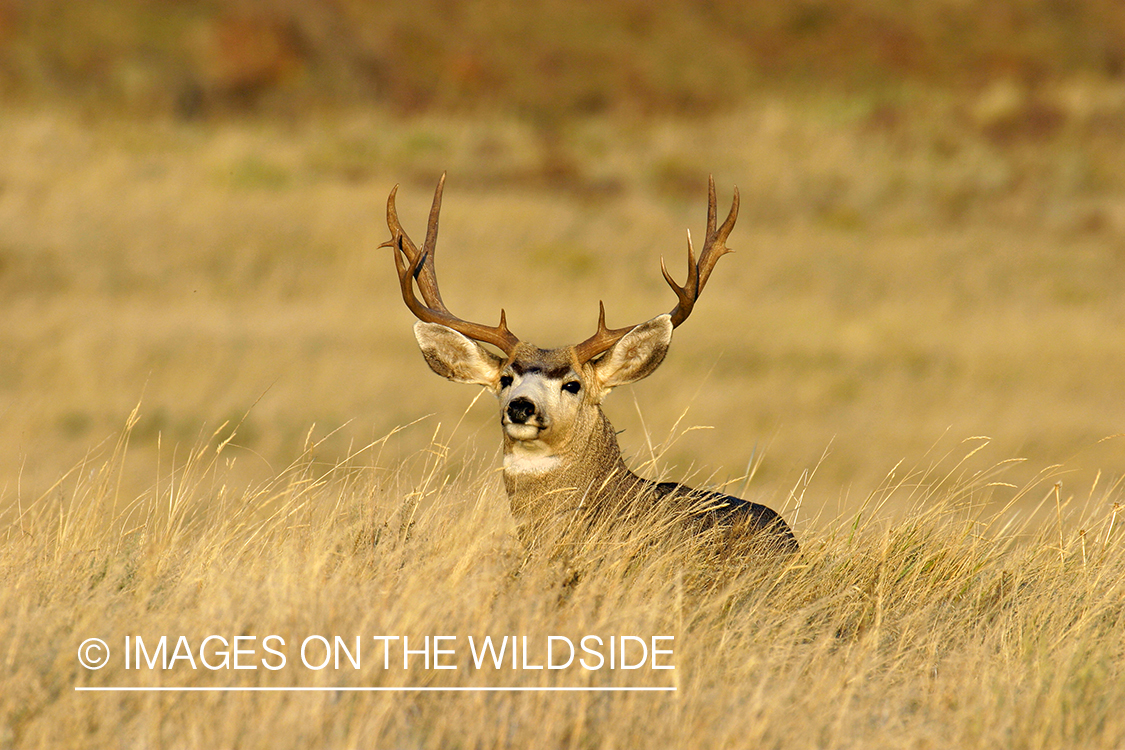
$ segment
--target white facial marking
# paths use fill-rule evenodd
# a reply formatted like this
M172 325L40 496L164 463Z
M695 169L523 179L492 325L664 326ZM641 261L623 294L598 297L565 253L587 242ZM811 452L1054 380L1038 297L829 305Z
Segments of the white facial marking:
M514 440L523 441L535 440L539 436L540 428L533 424L519 424L508 422L504 422L504 429L507 435Z
M504 472L510 474L544 474L553 471L559 467L562 458L557 455L527 455L509 454L504 457Z

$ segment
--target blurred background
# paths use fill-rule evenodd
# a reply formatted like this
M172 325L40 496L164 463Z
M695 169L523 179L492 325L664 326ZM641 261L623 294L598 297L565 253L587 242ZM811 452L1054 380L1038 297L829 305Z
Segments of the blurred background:
M611 396L606 406L632 467L739 488L749 464L761 462L747 494L782 508L808 484L803 514L831 518L860 504L894 470L899 481L913 469L972 473L1017 457L1000 480L1020 485L1046 473L1063 482L1063 496L1100 498L1124 473L1125 355L1125 5L1115 0L812 0L392 1L0 0L0 509L60 491L59 478L84 461L104 461L138 403L121 487L142 492L192 450L236 431L229 481L251 483L273 476L315 444L313 459L329 465L406 424L377 458L391 463L439 441L488 463L499 448L494 401L432 375L417 351L386 248L385 199L396 182L403 225L420 241L435 180L448 169L438 269L446 302L462 317L493 323L502 305L516 334L546 347L576 342L593 332L602 298L612 327L644 321L674 304L658 270L661 256L682 279L685 229L703 235L708 174L715 174L721 212L738 185L743 208L725 257L660 372ZM1001 488L968 502L1007 501L1015 491Z

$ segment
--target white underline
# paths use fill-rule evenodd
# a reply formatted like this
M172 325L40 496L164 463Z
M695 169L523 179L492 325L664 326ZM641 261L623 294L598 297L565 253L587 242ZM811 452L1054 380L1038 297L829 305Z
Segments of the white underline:
M212 687L84 687L76 686L74 690L80 692L674 692L678 689L674 687L478 687L438 687L416 686L390 687L357 687L353 686L311 687L282 686Z

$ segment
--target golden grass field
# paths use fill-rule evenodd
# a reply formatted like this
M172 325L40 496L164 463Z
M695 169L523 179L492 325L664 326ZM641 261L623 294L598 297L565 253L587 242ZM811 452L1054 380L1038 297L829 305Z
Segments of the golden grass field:
M963 96L769 96L709 117L588 117L545 134L508 114L391 116L374 110L188 122L27 105L0 113L0 622L0 747L1120 747L1125 741L1125 557L1121 507L1125 454L1125 88L1075 77L1030 94L1009 81ZM579 578L518 546L497 472L499 444L492 398L433 376L418 354L385 248L384 199L396 182L403 225L419 239L437 175L448 169L438 267L446 302L463 317L492 322L502 305L514 332L546 347L591 334L603 298L610 326L642 321L673 306L658 260L682 278L685 228L703 232L707 173L714 173L722 209L738 185L743 209L725 258L658 373L606 401L632 468L726 490L778 508L803 544L799 558L713 578L679 548L591 557ZM75 654L84 638L121 639L282 634L288 644L315 633L340 636L411 635L674 635L676 669L667 673L386 670L366 658L361 669L253 671L82 669ZM75 693L75 686L627 686L676 686L675 693Z
M103 467L85 467L70 498L29 510L3 546L5 674L1 702L5 746L31 747L924 747L1111 748L1125 738L1121 669L1125 571L1119 514L1082 513L1083 528L1011 520L1009 509L979 512L994 492L987 478L920 473L881 487L849 515L802 526L804 551L785 565L754 564L720 580L694 567L682 547L588 549L576 557L584 572L576 583L552 560L523 553L515 543L494 474L477 465L447 480L448 455L436 445L401 466L369 461L369 450L344 465L317 467L307 459L248 492L222 486L223 445L209 441L145 496L128 502L118 496L119 455ZM117 650L126 636L185 638L196 646L208 635L282 637L295 664L297 643L310 634L367 639L361 668L256 670L126 670L118 657L100 672L84 671L74 660L78 640L96 634ZM464 640L518 633L540 642L529 664L543 664L543 639L622 634L674 636L674 671L471 669ZM385 664L368 636L458 636L457 672ZM75 693L74 686L329 687L346 689L303 693ZM367 687L674 687L676 692L344 692ZM897 494L912 501L902 522L879 521L880 504ZM259 664L260 646L244 663ZM209 663L223 663L213 645Z

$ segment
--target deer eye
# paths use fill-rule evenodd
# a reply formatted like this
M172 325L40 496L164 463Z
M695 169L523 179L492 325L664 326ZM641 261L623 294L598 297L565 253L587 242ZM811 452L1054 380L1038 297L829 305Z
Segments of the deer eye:
M504 375L500 377L499 383L502 389L506 389L512 385L514 381L513 377L509 375Z
M562 385L562 390L572 394L576 394L580 391L581 387L581 383L577 380L573 380L567 382Z

